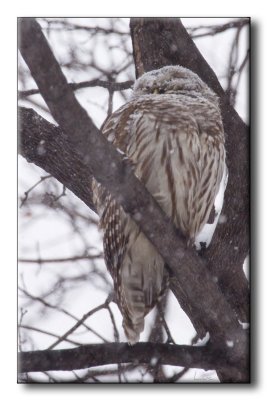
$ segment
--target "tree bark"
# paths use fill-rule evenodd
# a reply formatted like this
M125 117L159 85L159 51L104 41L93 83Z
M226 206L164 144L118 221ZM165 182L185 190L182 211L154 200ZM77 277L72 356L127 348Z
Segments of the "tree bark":
M60 182L71 191L89 207L96 212L93 200L93 194L91 189L92 175L88 167L83 163L78 155L73 149L70 142L67 137L60 128L50 123L35 112L34 110L23 107L19 107L18 111L19 131L19 144L18 148L19 152L28 162L33 163L55 177Z
M227 163L229 171L229 177L222 214L226 217L226 223L218 226L215 232L212 243L203 256L207 262L207 266L216 280L225 297L237 315L240 321L249 321L249 285L243 271L244 261L249 252L249 129L230 104L214 72L199 51L179 19L175 18L132 18L130 24L136 71L137 77L148 71L168 65L180 65L189 69L198 74L201 78L219 97L224 128L226 136L226 143ZM180 284L174 280L170 283L172 290L180 300L180 304L193 323L200 337L205 329L198 313ZM217 371L221 380L229 380L228 372Z
M163 250L165 259L170 267L173 278L177 280L192 303L198 303L197 311L200 319L204 321L206 327L219 341L232 340L237 340L240 333L240 340L245 340L244 334L233 313L206 269L203 260L192 250L187 248L185 240L178 236L177 232L166 218L162 211L151 198L152 203L142 203L147 195L151 197L138 180L134 180L129 188L124 189L128 197L128 190L134 194L140 193L136 201L140 201L140 208L135 209L140 211L144 217L139 222L141 226L145 219L147 233ZM81 162L81 158L73 150L66 135L57 127L44 120L32 110L21 108L19 112L20 119L19 130L20 142L19 151L29 161L34 162L57 178L68 188L81 198L90 207L92 193L89 185L91 177L87 165ZM45 146L43 150L39 152L40 143ZM199 299L202 299L203 303L199 305ZM214 310L208 313L204 310ZM150 214L146 220L148 212ZM164 234L165 226L167 230ZM82 182L78 177L81 176Z
M168 365L179 366L209 370L220 366L231 370L235 374L239 374L237 366L232 363L230 350L226 353L221 349L213 348L212 346L202 347L183 346L158 343L138 343L134 346L130 346L126 343L117 343L95 344L85 345L70 349L33 351L19 353L18 358L19 372L33 372L54 370L69 371L77 369L81 369L110 364L126 363L147 364L155 365L158 362L163 365Z
M249 129L229 103L221 86L214 72L199 51L179 19L175 18L132 18L130 24L137 77L148 71L168 65L180 65L189 69L198 74L203 81L219 96L222 116L226 138L227 163L229 171L229 177L222 214L226 216L226 223L217 226L210 248L206 251L204 256L213 275L217 277L219 285L229 302L236 312L241 321L249 321L249 293L248 282L243 272L243 263L249 252Z

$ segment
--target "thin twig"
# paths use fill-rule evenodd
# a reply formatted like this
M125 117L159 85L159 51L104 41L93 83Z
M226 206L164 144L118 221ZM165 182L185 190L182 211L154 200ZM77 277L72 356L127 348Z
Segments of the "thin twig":
M73 90L77 90L90 87L97 87L97 86L108 89L108 90L113 92L118 91L126 90L131 88L134 82L130 80L123 82L104 81L99 79L95 79L88 81L84 81L77 83L69 83L69 85ZM26 97L40 93L39 89L29 89L31 90L19 91L18 92L18 99L22 99ZM129 62L127 65L122 68L122 70L123 70L129 66Z
M97 26L92 27L92 26L81 25L72 23L67 20L51 20L43 18L42 17L42 21L44 21L49 25L48 28L44 27L43 30L63 30L63 29L68 31L79 30L83 30L87 32L89 32L94 35L99 33L102 34L108 35L113 34L124 36L129 36L129 31L121 31L113 29L104 28Z
M55 306L49 303L42 298L37 296L34 296L24 289L23 289L19 287L18 289L22 292L28 297L34 301L37 301L44 305L44 306L62 313L78 322L81 320L75 316L68 311L58 306ZM98 333L92 328L83 322L82 325L89 331L102 340L106 343L109 342L103 336Z
M166 383L170 383L179 381L189 370L190 369L186 367L182 369L183 370L175 374L171 377L166 379Z
M61 258L47 259L43 258L33 259L26 259L22 258L18 259L19 262L26 263L35 263L39 264L54 263L61 263L78 261L82 260L86 260L99 259L103 258L103 253L100 253L95 255L91 255L85 256L86 255Z
M18 325L18 329L19 328L30 330L37 332L54 337L59 339L60 337L60 336L51 332L38 328L31 326L25 325L21 324L23 325ZM71 344L75 345L81 345L81 343L70 339L65 338L61 340L71 343Z
M50 350L54 348L60 343L64 340L80 326L82 325L84 321L95 313L107 307L107 305L110 301L110 299L108 297L107 300L102 304L98 306L91 310L87 313L71 328L64 334L55 342L50 346L46 349L49 350Z
M20 209L23 205L24 205L28 198L29 193L36 187L45 180L49 178L50 178L54 177L51 175L47 175L39 178L41 179L37 182L31 187L26 191L24 192L24 196L25 195L23 199L21 199Z
M192 39L201 38L209 36L213 36L219 33L225 32L226 30L235 28L239 28L249 24L249 19L247 18L240 18L242 19L234 20L222 25L199 26L195 27L187 27L187 30L190 35ZM199 33L194 33L203 29L207 30L205 31L207 32Z

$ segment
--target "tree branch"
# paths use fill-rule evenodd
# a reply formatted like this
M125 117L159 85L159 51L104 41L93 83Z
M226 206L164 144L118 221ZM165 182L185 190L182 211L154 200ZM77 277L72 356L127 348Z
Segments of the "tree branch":
M53 258L47 259L43 258L33 259L18 259L18 262L27 263L41 264L52 263L62 263L78 261L83 260L101 259L103 258L103 254L101 253L94 255L85 255L77 256L62 258Z
M115 91L119 91L126 90L131 88L134 82L130 80L123 82L119 82L105 81L98 79L94 79L89 81L84 81L76 83L71 83L67 84L73 89L71 90L77 90L90 87L97 87L97 86L108 89L108 90L113 92ZM31 90L19 91L18 92L18 99L22 99L32 95L38 94L40 93L39 89L29 89Z
M250 23L249 18L240 18L238 19L233 21L227 22L228 23L222 25L200 26L195 27L187 28L187 30L192 39L201 38L208 36L213 36L219 33L225 32L227 30L235 28L239 29L249 24ZM204 30L204 32L200 33L197 32L202 30Z
M207 265L222 291L241 321L249 321L249 292L248 283L243 272L243 263L249 251L249 137L248 127L244 123L230 104L214 72L203 57L179 19L132 18L130 23L137 77L150 70L160 68L166 65L181 65L197 73L219 96L224 127L226 134L226 141L227 163L229 170L229 177L222 214L226 217L226 223L218 226L211 245L204 255ZM180 303L192 321L198 332L203 333L202 320L179 282L175 281L171 286L176 295L180 299ZM149 42L149 51L146 49Z
M50 123L40 116L32 109L21 107L18 108L19 134L19 152L28 162L33 163L55 177L60 182L70 190L90 208L95 211L93 200L93 196L91 188L92 176L89 172L89 168L83 163L78 155L73 149L67 137L60 128Z
M227 162L229 170L229 177L222 214L226 216L226 224L222 224L217 227L212 244L205 254L210 270L218 279L220 287L242 321L248 321L249 294L248 283L243 273L243 262L249 251L249 136L248 128L228 102L224 92L214 72L207 63L183 26L179 19L147 19L132 18L131 23L131 30L137 76L154 68L160 68L166 65L181 65L194 71L216 92L220 99L222 115L226 137ZM148 53L146 43L150 43Z
M71 371L71 370L95 367L110 364L127 363L138 364L150 364L156 360L161 364L194 368L199 368L207 370L216 368L220 366L224 367L236 372L237 368L233 363L230 349L227 353L211 346L203 347L197 347L181 345L174 345L148 342L146 343L138 343L134 346L130 346L126 343L115 343L95 344L85 345L70 349L56 350L49 350L22 352L18 354L19 373L28 372L66 370Z

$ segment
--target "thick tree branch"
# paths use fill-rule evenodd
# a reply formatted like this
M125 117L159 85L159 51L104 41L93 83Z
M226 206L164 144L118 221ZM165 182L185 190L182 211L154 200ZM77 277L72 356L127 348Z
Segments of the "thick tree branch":
M87 166L81 162L80 157L73 151L67 138L58 126L57 127L40 116L34 110L21 107L19 107L18 115L19 121L19 153L29 161L40 167L51 174L70 190L90 208L94 210L94 206L92 198L91 184L92 176L88 171ZM172 277L170 282L171 288L181 305L186 311L196 330L201 337L205 335L207 329L198 315L192 314L192 307L190 299L185 294L181 286L176 278ZM40 146L45 147L45 152L40 150Z
M248 283L243 272L243 262L249 251L249 133L247 127L230 104L215 74L197 48L179 19L132 18L130 23L137 77L150 70L160 68L166 65L181 65L190 69L195 72L216 92L220 99L223 120L226 137L227 163L229 170L229 177L223 212L226 218L226 222L217 228L212 244L203 256L207 261L209 269L216 278L221 289L241 321L248 321L249 315L249 294ZM175 281L172 289L180 299L180 303L183 307L200 334L203 332L202 322L199 318L199 314L194 308L179 282ZM146 46L149 42L149 52Z
M22 352L18 354L19 373L30 372L56 370L71 370L87 368L111 364L125 363L140 364L149 364L157 362L161 364L194 368L199 368L207 370L216 368L220 366L227 368L238 374L237 367L233 364L230 349L226 352L211 346L203 347L184 346L146 342L130 346L126 343L115 343L95 344L85 345L71 349Z
M179 237L173 225L169 222L161 209L142 185L134 176L129 166L123 163L120 156L97 130L84 110L80 107L66 81L37 23L31 19L21 19L21 37L20 50L29 67L42 95L47 103L54 118L58 121L81 160L88 169L115 197L136 222L158 250L169 266L173 275L177 278L208 328L214 341L219 341L223 347L229 341L233 342L232 360L243 365L247 364L247 343L246 334L241 328L233 312L219 290L216 284L208 272L202 259L186 247L185 241Z
M72 147L67 137L60 128L50 123L36 113L34 110L22 107L19 107L18 111L19 131L19 152L28 162L33 163L55 177L60 182L70 190L88 206L95 211L93 202L91 189L92 175L89 173L90 169L86 167Z
M220 99L223 120L226 137L227 163L229 170L229 177L223 213L226 217L226 223L217 228L212 244L205 255L211 270L218 279L221 288L232 306L236 311L243 322L248 320L249 291L247 282L242 269L244 260L249 251L249 135L248 128L228 102L223 90L215 74L201 54L180 21L176 19L147 19L132 18L131 23L131 30L137 76L152 69L160 68L166 65L181 65L194 71L216 92ZM147 43L151 43L147 52Z
M28 161L32 162L41 167L61 181L64 185L80 198L90 207L92 207L92 194L90 188L91 176L86 165L82 163L76 153L72 151L71 145L64 134L59 128L48 122L38 115L35 111L20 107L19 110L19 132L20 142L19 151ZM150 235L162 243L163 239L161 230L152 226L150 229ZM187 265L191 259L186 257L190 251L185 249L184 254L180 254L184 260L183 265ZM195 253L191 253L195 259L195 263L200 263L201 259L197 257ZM175 234L173 248L177 246L177 237ZM157 220L159 217L155 209L153 218ZM45 147L45 151L39 151L40 144ZM164 247L169 245L168 239L165 240ZM176 285L178 285L177 278L176 279Z

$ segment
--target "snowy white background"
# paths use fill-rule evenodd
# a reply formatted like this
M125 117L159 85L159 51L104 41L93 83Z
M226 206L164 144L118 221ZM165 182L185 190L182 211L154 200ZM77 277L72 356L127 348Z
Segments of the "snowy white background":
M111 281L102 260L81 261L39 264L23 262L18 266L19 301L19 319L24 328L20 330L20 342L22 350L45 349L55 342L56 338L49 333L61 336L75 324L75 319L64 312L66 311L78 319L90 310L103 303L111 289ZM29 197L19 209L19 259L58 259L84 255L84 251L88 249L87 254L97 254L102 251L101 236L95 224L90 224L90 218L96 221L98 217L92 212L78 199L67 190L66 195L53 203L53 207L48 207L44 195L59 196L63 187L52 178L48 178L29 193ZM47 38L69 82L78 82L96 78L107 79L101 70L124 70L116 76L116 81L134 80L134 67L128 54L121 50L121 35L99 35L89 38L88 32L80 30L68 31L55 25L56 29L50 31ZM196 44L208 62L215 71L223 87L226 85L230 50L236 30L232 29L217 35L196 39ZM82 326L68 338L79 343L93 343L102 342L101 338L114 342L114 329L107 310L103 309L88 319L86 324L98 334L90 332ZM176 344L190 344L195 332L191 322L180 308L174 296L169 294L166 320ZM108 100L108 90L97 87L76 91L77 98L93 119L99 128L107 116ZM18 167L19 180L18 192L20 205L26 190L48 174L19 156ZM114 28L121 32L129 32L129 19L111 20L106 18L96 19L80 19L70 19L70 22L80 25ZM247 65L241 79L237 97L236 108L242 118L248 122L248 91L247 78L248 70ZM191 369L182 377L181 382L217 381L216 372ZM229 22L230 18L185 18L181 20L186 27L223 24ZM19 55L19 90L35 89L35 84L28 73L24 62ZM46 112L46 106L39 94L19 103L27 107L34 107L39 113L52 122L50 114ZM238 65L242 62L248 47L248 29L244 28L241 32ZM126 341L121 324L121 316L115 304L111 303L110 307L115 317L120 341ZM151 381L151 376L147 374L143 376L144 370L140 368L140 372L125 374L129 381ZM132 94L130 89L123 92L124 98L119 92L115 93L113 104L114 111ZM146 341L154 319L152 311L146 319L146 328L141 337L141 341ZM54 372L49 375L57 381L73 379L73 373ZM44 300L58 309L46 308L40 300L33 302L29 301L29 295ZM70 67L73 51L84 66ZM32 378L41 381L47 381L49 377L40 373L31 373ZM126 51L131 53L131 39L125 35L123 41ZM164 367L167 376L171 376L182 368ZM73 347L72 343L62 342L56 348ZM117 381L116 377L101 377L101 381ZM47 23L40 19L40 23L43 28L47 28ZM28 328L36 328L48 333L38 332ZM76 371L78 376L82 376L83 371ZM63 210L72 210L73 216Z

